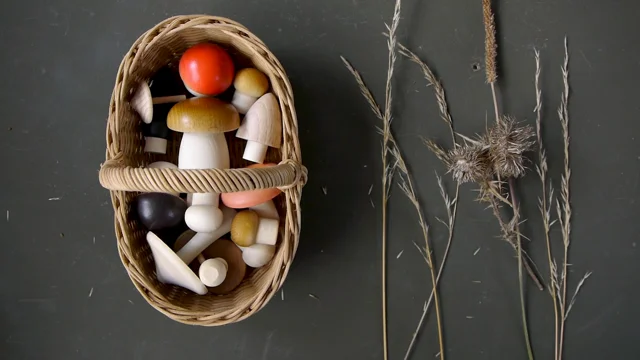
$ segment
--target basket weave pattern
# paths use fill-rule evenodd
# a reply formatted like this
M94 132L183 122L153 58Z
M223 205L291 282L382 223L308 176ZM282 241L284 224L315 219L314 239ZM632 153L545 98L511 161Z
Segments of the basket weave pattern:
M302 167L296 117L291 86L281 65L263 42L241 25L229 19L200 15L172 17L158 24L138 38L124 58L119 68L110 104L106 135L107 144L106 159L99 173L100 184L110 190L115 216L115 230L120 257L133 283L145 299L158 310L174 320L188 324L215 326L240 321L261 309L281 286L286 276L298 245L301 218L300 205L301 192L307 176L306 168ZM227 134L232 169L181 170L177 169L143 168L149 163L161 160L176 162L181 134L174 134L165 156L142 152L144 140L140 128L141 121L128 102L139 81L148 81L160 68L177 64L182 53L191 46L206 41L218 43L229 50L237 64L255 66L269 77L272 91L279 101L283 124L283 142L280 149L269 148L265 162L279 163L273 167L253 169L240 168L249 164L241 158L246 141L235 138L233 133ZM281 218L280 232L275 256L269 265L255 270L231 294L201 296L179 287L160 283L157 279L152 254L145 240L146 231L129 216L130 205L139 192L203 193L244 191L278 186L285 193L275 199Z

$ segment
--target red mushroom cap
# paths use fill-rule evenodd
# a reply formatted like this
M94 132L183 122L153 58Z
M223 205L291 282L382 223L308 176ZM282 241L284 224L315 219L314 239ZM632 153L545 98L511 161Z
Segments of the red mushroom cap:
M189 48L182 56L180 60L179 69L180 76L185 85L194 95L215 96L225 91L233 82L235 73L233 61L228 53L218 45L207 43L202 43Z

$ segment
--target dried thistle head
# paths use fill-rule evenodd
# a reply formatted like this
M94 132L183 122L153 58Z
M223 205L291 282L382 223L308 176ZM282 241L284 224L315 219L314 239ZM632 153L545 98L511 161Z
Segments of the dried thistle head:
M463 146L457 146L452 150L447 153L445 162L448 168L448 172L452 174L453 178L460 183L471 182L482 183L488 180L493 176L492 169L492 165L490 161L488 150L486 146L475 144L467 144Z
M513 117L504 116L486 132L485 138L489 146L489 153L490 161L493 165L493 170L500 178L505 179L511 177L518 177L524 174L526 169L525 165L526 159L523 154L528 151L532 150L535 143L534 137L535 133L533 127L528 125L524 126L519 126Z

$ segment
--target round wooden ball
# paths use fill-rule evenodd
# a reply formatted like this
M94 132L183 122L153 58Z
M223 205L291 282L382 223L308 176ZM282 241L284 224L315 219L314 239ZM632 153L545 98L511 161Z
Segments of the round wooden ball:
M170 194L162 193L145 193L138 196L134 204L134 208L136 212L137 217L146 228L151 231L161 230L171 228L180 224L184 219L184 215L188 206L185 201L178 197Z

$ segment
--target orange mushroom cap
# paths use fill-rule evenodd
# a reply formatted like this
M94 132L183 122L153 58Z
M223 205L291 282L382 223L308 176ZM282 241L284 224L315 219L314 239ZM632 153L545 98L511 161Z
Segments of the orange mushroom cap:
M224 49L217 45L209 43L202 43L189 48L181 57L179 65L179 70L180 76L185 85L192 93L207 96L215 96L227 90L233 82L235 73L234 65L230 56Z
M282 192L277 188L267 188L269 189L264 189L248 191L244 191L231 193L222 193L220 196L222 201L227 207L237 209L247 208L261 204L272 199ZM274 166L277 164L254 164L247 167L248 168L257 168Z

